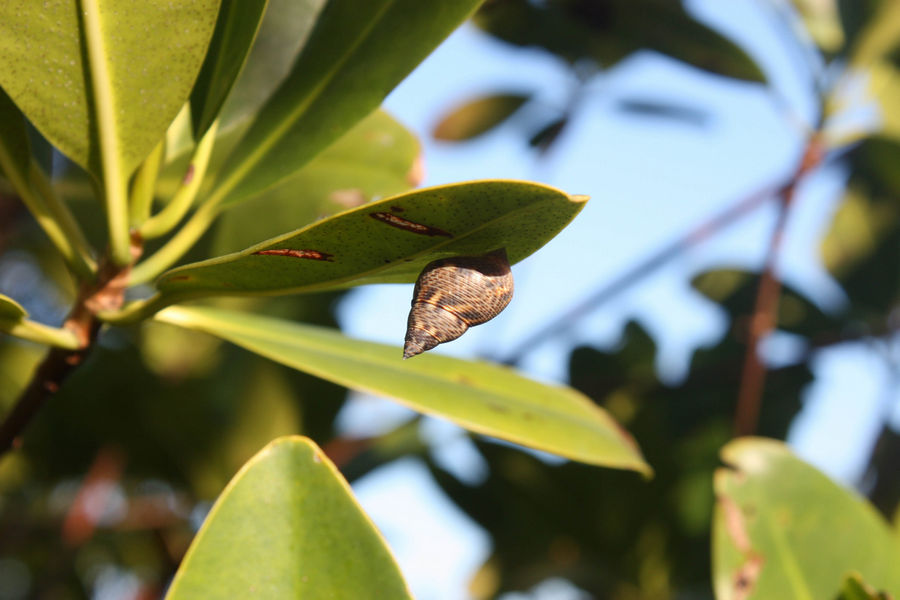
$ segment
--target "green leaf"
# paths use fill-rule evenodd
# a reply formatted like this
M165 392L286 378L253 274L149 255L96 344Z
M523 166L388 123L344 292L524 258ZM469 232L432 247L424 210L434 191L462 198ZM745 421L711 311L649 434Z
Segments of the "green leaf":
M400 573L379 533L355 500L348 485L332 463L311 440L301 437L283 437L272 442L246 463L223 491L189 549L166 596L167 600L253 598L257 599L394 598L411 598Z
M217 117L245 62L252 46L267 6L267 0L222 0L217 23L208 51L190 98L194 139L199 140Z
M0 88L0 173L16 186L27 185L31 151L24 118L19 110L8 96Z
M732 442L722 449L722 459L730 468L718 470L715 477L717 505L714 521L714 581L717 600L787 598L814 600L833 597L844 576L852 571L860 573L869 584L895 594L900 593L900 542L874 508L853 492L834 483L824 475L795 457L783 443L760 438L744 438Z
M440 122L435 126L432 134L435 139L447 141L459 141L471 139L484 133L499 125L519 109L523 104L529 100L530 95L515 93L492 94L469 100L458 106L441 118Z
M510 43L522 46L540 46L573 64L589 60L604 68L610 68L635 52L644 49L654 50L714 74L754 82L766 82L766 77L754 60L738 46L712 29L692 18L685 10L681 2L670 0L608 0L601 2L590 0L576 0L569 2L531 2L526 0L487 3L474 21L490 33Z
M258 242L282 234L287 223L299 226L375 200L404 192L418 184L420 177L420 147L415 136L385 112L378 110L362 121L295 174L256 198L230 206L218 220L212 248L212 255L220 255L246 248Z
M836 53L844 46L845 40L840 18L837 0L831 0L824 2L816 0L792 0L792 4L801 17L808 33L819 47L824 51L830 54ZM854 0L858 4L861 0Z
M591 464L634 470L647 474L651 472L630 436L603 410L575 390L542 384L525 378L509 369L487 363L466 361L439 355L422 355L413 360L402 360L402 350L397 347L350 339L335 331L247 313L200 307L171 307L157 314L156 319L215 335L277 362L351 388L392 397L415 411L444 417L470 430Z
M15 321L21 320L27 317L28 315L27 311L17 302L6 295L0 294L0 320Z
M854 573L845 577L843 584L839 593L835 600L891 600L891 596L885 593L879 592L875 590L870 586L865 583L859 575Z
M359 284L413 282L425 265L433 260L458 255L477 255L505 247L511 264L520 261L541 247L567 225L583 207L587 197L568 195L554 188L533 183L501 180L465 183L422 189L350 210L237 253L177 268L163 274L156 284L164 298L170 299L216 295L294 293L344 288ZM299 252L298 256L264 254L260 252L291 250Z
M110 152L116 154L122 176L130 173L158 142L189 95L215 24L219 0L200 0L189 3L175 3L164 0L133 0L99 5L99 0L87 3L68 0L37 2L30 0L11 0L0 3L0 84L42 134L71 159L97 175L102 172L99 128L108 127ZM95 33L86 23L88 9L99 11L100 31ZM90 62L90 47L97 47L105 60Z
M310 38L286 80L261 111L243 139L227 162L225 170L229 175L211 193L213 202L234 202L260 192L290 175L357 122L379 106L384 97L442 40L474 10L480 0L435 0L426 4L415 0L332 0L325 7Z
M268 5L246 62L222 110L222 127L226 129L233 123L257 111L269 98L287 76L300 50L306 43L320 13L327 0L268 0Z

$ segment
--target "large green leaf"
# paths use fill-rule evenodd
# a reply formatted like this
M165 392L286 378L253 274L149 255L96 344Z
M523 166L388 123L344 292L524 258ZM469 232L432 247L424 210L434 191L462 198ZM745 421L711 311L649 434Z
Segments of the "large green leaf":
M371 201L401 193L418 184L420 177L420 148L416 137L384 111L377 110L316 157L296 174L257 197L231 206L218 220L212 248L213 255L220 255L244 249L260 241L282 234L287 223L300 226Z
M103 0L50 0L41 3L30 0L10 0L0 3L0 84L45 137L74 161L96 174L101 173L101 132L109 138L103 142L104 152L113 155L122 176L127 175L154 147L188 97L214 27L219 0L200 0L188 3L159 0L130 0L114 2ZM99 28L90 27L87 13L98 14ZM89 61L92 47L106 60Z
M156 319L217 336L278 362L351 388L392 397L416 411L444 417L468 429L591 464L650 472L632 438L602 409L573 389L542 384L525 378L509 369L482 362L473 362L437 355L423 355L404 362L401 348L347 338L336 331L247 313L200 307L171 307L157 314Z
M399 571L379 533L352 496L350 488L332 463L311 440L301 437L283 437L272 442L246 463L222 493L188 551L166 596L167 600L252 598L271 599L301 598L307 600L335 598L374 599L399 599L411 597Z
M900 595L900 541L874 508L853 492L837 485L824 475L795 457L783 443L760 438L743 438L728 444L722 451L722 459L730 468L718 470L715 477L715 490L718 501L714 522L714 581L718 600L788 598L815 600L834 597L845 576L856 571L872 586Z
M228 175L212 193L215 202L232 202L254 195L292 174L325 147L378 106L386 95L442 40L474 10L480 0L436 0L426 3L415 0L331 0L322 12L314 30L287 79L262 110L226 164Z
M221 6L215 30L205 59L190 97L194 139L199 140L217 117L243 66L255 38L267 6L267 0L221 0Z
M265 103L287 76L300 50L306 43L320 13L327 0L268 0L268 6L246 62L223 108L222 115L224 129L234 122L241 120L246 116L253 113Z
M214 295L237 295L259 293L294 293L343 288L358 284L413 282L428 261L455 255L478 255L504 247L511 263L518 262L540 248L574 218L584 205L586 197L568 195L554 188L533 183L512 181L482 181L422 189L359 207L234 254L180 267L163 274L156 284L164 298L177 299Z

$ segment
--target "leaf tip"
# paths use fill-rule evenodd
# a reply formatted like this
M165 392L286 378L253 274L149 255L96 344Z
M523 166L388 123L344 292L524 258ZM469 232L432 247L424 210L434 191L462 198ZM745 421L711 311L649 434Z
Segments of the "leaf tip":
M574 203L581 203L581 204L585 203L590 199L590 195L580 194L573 194L569 196L570 201Z

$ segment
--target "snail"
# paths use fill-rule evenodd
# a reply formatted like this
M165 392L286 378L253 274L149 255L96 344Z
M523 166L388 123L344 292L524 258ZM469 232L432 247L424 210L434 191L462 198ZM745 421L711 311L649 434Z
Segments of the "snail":
M456 257L433 261L427 265L419 276L414 289L411 309L409 314L404 347L404 360L459 337L470 327L484 323L498 315L509 303L513 294L513 280L505 250L501 249L480 256L470 257Z

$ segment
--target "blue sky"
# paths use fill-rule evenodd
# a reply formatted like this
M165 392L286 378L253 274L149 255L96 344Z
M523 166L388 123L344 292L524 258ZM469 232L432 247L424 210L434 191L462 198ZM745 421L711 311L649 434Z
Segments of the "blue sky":
M501 316L437 351L464 357L505 354L552 315L573 304L639 260L732 203L774 182L791 170L802 147L802 123L813 120L815 104L804 79L796 50L773 22L767 0L690 1L692 11L736 40L761 64L791 112L787 115L763 86L719 79L649 52L635 56L606 74L555 149L541 161L525 147L521 121L511 120L496 131L465 145L437 144L427 136L442 112L475 95L504 90L535 91L547 104L564 101L570 83L567 69L545 53L513 50L467 25L455 33L388 98L384 106L423 141L428 185L484 178L514 178L540 181L593 198L572 225L540 251L514 267L516 298ZM627 320L638 319L659 343L658 370L670 382L684 376L692 350L715 343L725 332L725 315L687 286L690 274L716 267L756 267L761 263L775 216L774 208L767 205L690 251L578 323L574 331L539 347L522 366L533 378L565 382L565 362L573 343L614 346ZM389 540L418 599L465 598L465 583L488 553L488 539L443 497L415 460L405 460L372 474L354 485L362 503ZM813 361L817 380L805 393L805 407L790 436L798 453L843 482L856 483L879 412L899 397L886 371L863 344L822 353ZM819 263L818 245L837 205L845 173L835 168L815 175L802 185L790 220L779 269L783 278L830 311L840 308L844 294ZM372 286L352 292L339 309L340 324L350 335L401 345L412 286ZM617 99L632 97L665 99L708 112L707 125L700 127L673 120L627 117L613 109ZM485 466L454 426L428 419L424 433L436 442L438 456L452 469L475 476ZM374 433L410 416L407 411L385 401L358 395L341 417L346 431ZM790 341L773 340L769 347L791 354ZM555 588L554 599L566 595Z

